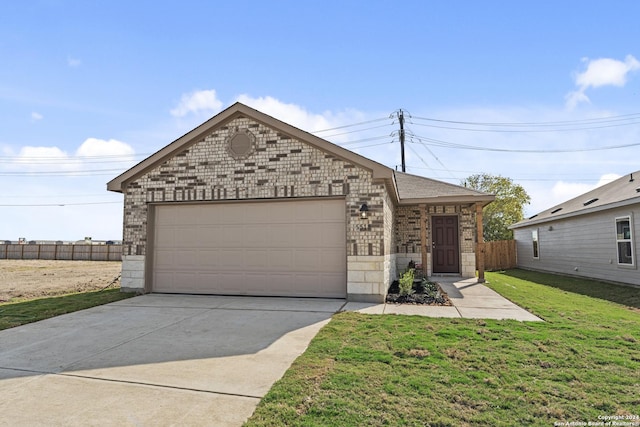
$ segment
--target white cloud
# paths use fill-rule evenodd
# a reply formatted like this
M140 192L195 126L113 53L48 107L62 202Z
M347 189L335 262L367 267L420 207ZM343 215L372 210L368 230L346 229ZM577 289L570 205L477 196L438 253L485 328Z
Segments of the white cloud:
M113 139L105 140L94 138L87 138L76 151L77 156L85 157L108 156L122 156L124 157L133 156L134 152L133 148L129 145L123 142Z
M43 115L37 112L32 112L31 114L31 118L33 122L41 120L44 118Z
M131 146L121 141L110 139L87 138L78 147L72 147L67 151L57 146L24 146L18 149L0 145L0 150L6 158L4 163L0 162L0 171L3 175L3 192L0 201L3 220L0 224L0 240L25 237L29 239L66 240L81 239L85 236L91 236L95 239L120 239L122 235L122 195L106 191L106 182L133 165L135 153Z
M575 74L575 83L578 89L569 93L565 96L567 108L571 110L577 106L580 102L591 102L585 93L588 88L596 88L604 86L610 86L623 87L627 82L629 74L640 69L640 61L631 55L627 55L623 61L609 58L602 58L591 60L584 58L583 62L587 63L585 71Z
M621 177L617 174L605 174L600 177L598 183L593 184L559 181L551 188L551 199L558 201L549 206L550 207L572 199Z
M58 147L32 146L23 146L9 165L12 172L68 172L83 171L95 169L96 162L102 160L107 164L111 163L123 168L128 167L133 164L135 152L131 146L123 142L112 139L108 140L93 138L87 138L78 148L74 154L70 154Z
M200 91L196 91L187 94L183 94L180 101L176 107L170 111L170 114L175 117L183 117L191 113L198 114L203 113L212 114L220 110L223 104L217 97L215 90L204 90Z
M283 102L270 96L254 98L245 94L243 94L237 97L237 101L249 106L308 132L312 132L335 127L336 123L332 113L326 112L322 114L314 114L295 104Z
M624 62L608 58L604 58L593 60L584 59L588 62L587 69L583 72L576 75L576 84L581 87L585 88L592 87L596 88L602 86L611 85L621 87L625 85L627 81L627 77L629 73L640 69L640 62L631 55L627 55Z
M569 93L565 96L566 106L568 110L573 110L580 102L590 103L590 99L585 95L584 90L576 90Z
M74 68L79 67L82 63L81 59L70 57L70 55L67 59L67 65L70 67Z
M62 166L67 164L69 158L66 152L57 147L42 147L26 146L21 148L18 154L15 158L13 162L14 169L18 169L28 171L37 171L42 168L43 165L51 165L54 169L59 170Z

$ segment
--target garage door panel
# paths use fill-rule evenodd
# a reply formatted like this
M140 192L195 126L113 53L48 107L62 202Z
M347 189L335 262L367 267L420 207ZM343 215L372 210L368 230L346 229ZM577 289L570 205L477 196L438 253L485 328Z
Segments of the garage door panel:
M318 264L320 271L325 272L335 272L336 270L335 266L342 265L344 270L346 271L346 259L339 252L332 250L320 250L318 256L319 261Z
M219 239L221 231L221 227L214 225L206 224L199 227L197 231L197 239L203 244L209 242L213 242ZM207 244L207 246L214 247L218 245L214 243L215 244Z
M174 247L185 249L193 248L194 242L200 238L200 236L197 230L197 229L183 226L174 229L173 243Z
M290 249L274 249L268 252L268 271L285 271L292 267L294 263L294 251Z
M222 255L220 250L216 249L201 249L197 251L197 265L199 269L209 271L207 270L216 269L221 266L221 257Z
M281 247L292 247L294 244L293 232L289 224L269 224L267 227L267 232L268 240L272 246Z
M242 247L244 246L242 242L243 228L241 225L236 225L228 224L219 229L219 238L214 240L212 243L219 247L223 248L227 247L229 248Z
M175 261L176 252L171 251L167 251L163 250L155 253L154 258L154 265L162 266L155 270L174 270L179 265Z
M248 271L264 271L268 268L269 262L269 251L265 249L246 249L244 252L244 268Z
M346 296L346 236L344 200L328 200L298 201L258 202L156 206L155 229L153 240L153 260L152 289L157 292L247 295L314 296L342 298Z
M336 247L336 242L339 242L342 237L346 235L346 230L343 224L327 224L323 229L320 238L316 242L319 247L327 248Z
M325 221L330 222L335 222L344 224L344 220L346 213L345 203L341 204L322 204L321 207L322 217Z
M172 227L164 227L157 230L154 237L155 239L155 243L156 247L160 247L164 248L168 247L172 247L175 239L175 229Z
M218 264L221 270L238 270L242 269L244 262L244 255L245 251L240 248L235 248L233 249L227 249L218 251Z
M318 242L322 239L322 234L324 231L325 227L315 227L301 224L297 224L292 227L296 246L304 248L312 247L316 247Z
M177 266L182 269L192 269L198 265L198 251L182 249L175 252L174 257L173 263L174 267Z
M237 208L238 205L230 204L221 204L216 206L215 210L218 216L218 223L224 225L241 224L245 224L245 213ZM208 210L211 206L204 206L203 208Z
M317 249L305 249L307 248L297 250L294 255L295 259L295 271L318 271L320 270L318 265L320 261L318 258L319 252Z
M156 209L155 222L156 225L173 225L177 223L177 210L173 209L167 206L157 210Z
M281 203L273 203L265 207L265 216L262 218L269 218L269 223L280 224L288 224L296 220L295 211L293 204Z
M180 223L186 225L198 225L201 213L198 205L185 205L183 209L179 212ZM174 210L178 209L177 205Z
M242 239L243 247L264 247L270 245L269 238L269 233L267 229L262 225L247 225L243 228L243 232Z
M314 202L308 202L310 203L296 205L296 209L294 209L295 215L300 221L314 222L319 222L325 219L322 215L322 204Z

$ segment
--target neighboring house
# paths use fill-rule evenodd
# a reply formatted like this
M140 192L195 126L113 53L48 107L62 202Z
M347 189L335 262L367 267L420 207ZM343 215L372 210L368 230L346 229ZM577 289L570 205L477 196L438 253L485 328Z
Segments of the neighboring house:
M512 226L517 247L518 267L605 280L635 285L640 285L640 275L638 271L638 254L640 247L637 238L640 231L640 172L639 170L531 217Z
M495 196L454 185L398 172L241 104L236 103L108 183L108 190L124 193L124 224L122 288L142 292L329 297L363 301L383 301L389 285L411 260L421 265L426 274L454 274L466 277L475 277L476 216Z

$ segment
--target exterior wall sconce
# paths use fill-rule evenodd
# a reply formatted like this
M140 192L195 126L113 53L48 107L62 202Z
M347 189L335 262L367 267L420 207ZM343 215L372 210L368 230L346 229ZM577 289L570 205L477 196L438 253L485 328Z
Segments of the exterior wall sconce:
M367 219L368 215L369 208L367 204L365 203L363 203L360 207L359 211L360 213L360 218L363 219Z

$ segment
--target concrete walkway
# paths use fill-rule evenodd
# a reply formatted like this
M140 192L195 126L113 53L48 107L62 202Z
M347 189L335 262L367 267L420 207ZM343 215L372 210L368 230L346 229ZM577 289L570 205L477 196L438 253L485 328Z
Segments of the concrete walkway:
M316 334L344 304L344 300L318 299L155 295L137 297L5 330L0 332L0 426L240 426L253 412L259 401L304 350Z
M140 426L186 425L193 426L239 426L252 414L259 401L305 349L310 341L334 313L344 310L378 314L397 314L460 318L513 319L524 321L541 320L472 279L466 280L437 278L453 303L453 307L347 303L343 300L319 299L166 295L145 295L6 330L0 332L0 426L83 426L87 425Z
M348 311L355 311L368 314L396 314L451 318L508 319L523 321L542 321L541 319L508 300L486 286L479 284L475 278L467 279L452 277L432 277L431 280L437 282L448 295L454 306L436 306L388 304L348 303L343 310Z

